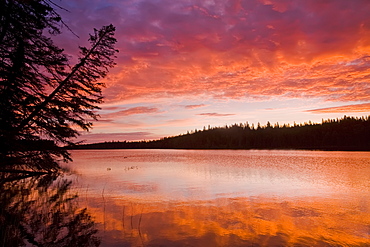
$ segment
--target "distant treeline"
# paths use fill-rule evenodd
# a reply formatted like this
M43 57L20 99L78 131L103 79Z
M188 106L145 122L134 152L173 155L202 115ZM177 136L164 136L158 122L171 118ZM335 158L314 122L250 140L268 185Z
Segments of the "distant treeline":
M108 142L75 146L74 149L303 149L326 150L355 150L370 151L370 116L358 118L345 116L341 119L335 119L323 120L322 123L314 123L294 124L293 126L276 124L272 125L268 122L263 127L259 124L256 126L247 123L221 127L209 127L202 130L196 130L189 133L177 136L163 138L159 140L134 142Z

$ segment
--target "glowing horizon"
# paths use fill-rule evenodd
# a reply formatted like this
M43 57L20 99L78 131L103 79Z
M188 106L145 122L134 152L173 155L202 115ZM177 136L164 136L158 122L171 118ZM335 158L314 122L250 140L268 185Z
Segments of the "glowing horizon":
M205 126L221 126L237 123L266 123L321 122L321 119L336 118L346 115L361 116L370 114L370 3L364 0L352 1L340 0L322 1L232 0L228 1L206 0L188 0L174 1L166 0L84 1L64 1L60 4L71 12L60 11L64 21L80 38L66 31L54 40L70 54L75 56L78 45L83 45L91 29L112 23L116 28L117 47L120 51L116 60L117 64L104 81L107 86L104 90L105 102L99 112L101 116L100 121L94 123L94 129L80 138L88 142L154 139L181 134Z

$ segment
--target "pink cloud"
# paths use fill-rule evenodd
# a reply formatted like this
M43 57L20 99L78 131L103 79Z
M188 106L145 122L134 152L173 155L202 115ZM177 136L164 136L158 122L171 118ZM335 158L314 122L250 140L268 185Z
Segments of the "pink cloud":
M231 116L236 115L234 114L228 114L212 113L203 113L199 114L196 114L202 116L218 117Z
M188 109L192 109L199 108L207 106L208 105L202 104L197 104L195 105L186 105L185 108Z
M370 103L364 103L362 104L357 104L347 105L336 107L332 107L324 108L309 110L306 112L319 113L346 113L365 112L370 112Z
M107 118L113 118L117 117L133 115L138 114L150 114L159 112L158 108L152 107L132 107L134 108L130 108L123 110L111 113L105 114L101 114L102 117ZM116 108L111 108L114 109Z

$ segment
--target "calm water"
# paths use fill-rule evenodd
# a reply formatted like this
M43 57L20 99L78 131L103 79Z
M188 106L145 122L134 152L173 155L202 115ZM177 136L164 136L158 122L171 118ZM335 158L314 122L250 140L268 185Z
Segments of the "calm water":
M275 151L233 150L81 150L71 152L75 161L64 165L72 170L60 177L52 175L13 180L5 177L0 178L0 246L125 246L321 246L370 246L370 152Z
M73 151L74 162L67 165L75 172L71 177L74 189L78 192L79 206L87 208L99 231L97 235L101 238L101 246L370 246L370 152L276 151L234 150L96 150L84 151Z

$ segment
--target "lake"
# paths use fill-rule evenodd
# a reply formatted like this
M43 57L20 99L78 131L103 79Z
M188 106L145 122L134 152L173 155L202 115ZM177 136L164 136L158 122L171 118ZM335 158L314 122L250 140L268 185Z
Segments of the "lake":
M2 194L2 208L9 208L0 214L12 219L3 232L18 234L9 243L18 243L24 235L26 245L32 246L32 241L39 243L57 243L61 246L69 246L72 242L76 246L161 246L353 246L370 246L370 152L328 152L322 151L266 150L73 150L72 155L74 161L63 165L71 170L60 177L29 180L22 184L15 182L6 186L8 192ZM20 233L14 233L19 227Z
M86 207L97 225L101 246L370 246L370 152L286 151L250 150L77 150L72 152L75 161L67 165L73 170L73 187L78 193L80 207Z

